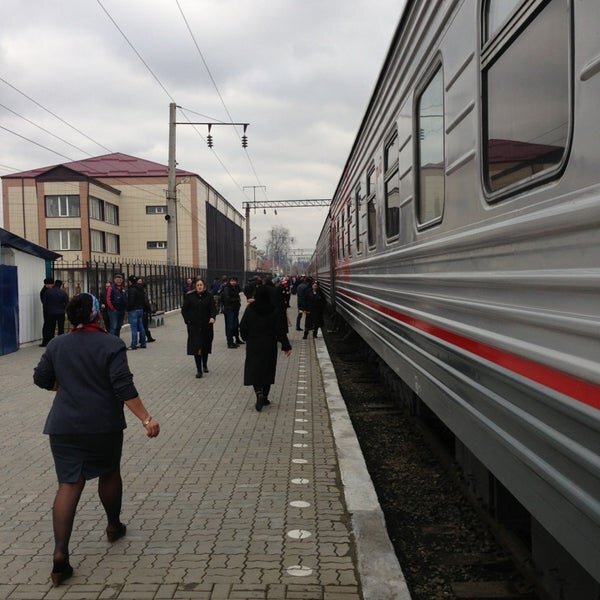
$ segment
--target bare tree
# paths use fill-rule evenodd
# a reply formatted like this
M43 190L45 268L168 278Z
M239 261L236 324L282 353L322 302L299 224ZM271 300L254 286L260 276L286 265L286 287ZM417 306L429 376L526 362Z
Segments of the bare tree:
M267 257L271 262L271 269L274 273L278 269L285 269L290 263L291 246L292 240L290 232L287 228L280 226L274 226L270 231L266 246L266 253Z

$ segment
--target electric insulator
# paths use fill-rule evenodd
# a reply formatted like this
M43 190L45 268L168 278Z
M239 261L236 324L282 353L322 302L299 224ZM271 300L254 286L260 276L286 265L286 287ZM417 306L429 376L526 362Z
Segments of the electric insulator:
M213 146L213 138L211 134L208 134L207 138L207 144L209 148L212 148Z
M247 137L248 136L244 135L242 137L242 147L245 148L246 148L248 144L247 139Z

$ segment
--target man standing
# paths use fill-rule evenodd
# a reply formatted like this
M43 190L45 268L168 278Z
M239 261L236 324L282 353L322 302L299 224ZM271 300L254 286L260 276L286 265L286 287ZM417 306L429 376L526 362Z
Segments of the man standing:
M62 288L62 281L56 280L53 286L48 288L44 294L43 301L44 311L47 315L48 325L47 331L48 339L47 343L54 337L56 328L58 331L58 335L64 334L65 311L69 300L67 293Z
M110 333L120 337L120 331L123 323L125 311L127 307L127 292L123 284L124 280L124 273L115 273L112 284L107 291L107 305L109 313Z
M224 286L223 286L220 297L225 323L225 330L228 348L236 348L239 344L243 343L239 337L239 315L241 304L239 295L241 291L236 277L232 276Z
M303 277L301 282L297 288L297 297L298 313L296 323L296 331L302 331L301 322L302 316L307 312L308 308L308 294L311 286L311 282L309 278Z
M131 344L129 347L130 351L138 348L138 335L139 337L139 343L141 348L146 348L146 336L143 324L143 315L145 304L145 292L140 282L138 285L138 278L134 275L129 276L129 285L127 293L127 305L128 317L131 333Z
M43 312L42 343L38 346L45 347L49 341L54 335L53 330L50 336L50 326L51 328L50 320L48 317L44 303L44 298L47 291L54 286L54 278L44 278L44 285L40 292L40 300L42 304Z

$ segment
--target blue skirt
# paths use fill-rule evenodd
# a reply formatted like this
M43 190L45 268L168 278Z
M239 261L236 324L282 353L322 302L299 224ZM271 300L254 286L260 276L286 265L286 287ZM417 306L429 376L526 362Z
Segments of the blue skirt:
M123 440L123 431L98 434L84 434L78 435L50 434L49 439L57 476L59 483L76 483L82 476L86 480L92 479L109 472L120 469Z

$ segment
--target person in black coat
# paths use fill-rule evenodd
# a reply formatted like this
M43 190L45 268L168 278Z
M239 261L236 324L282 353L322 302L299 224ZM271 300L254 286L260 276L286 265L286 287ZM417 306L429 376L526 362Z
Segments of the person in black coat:
M244 370L244 385L253 386L256 396L255 409L260 412L263 406L270 404L268 397L271 386L275 380L277 357L277 343L281 342L282 350L286 356L290 356L292 348L280 320L276 318L276 309L271 300L271 295L265 286L259 286L255 293L253 302L248 305L240 323L240 335L246 342L246 356Z
M64 334L65 312L69 299L67 294L62 287L62 281L56 280L53 287L49 287L44 294L43 299L43 303L44 311L49 321L48 327L46 335L48 336L47 342L54 337L57 328L59 336Z
M322 293L318 282L314 281L311 286L306 298L307 314L305 322L305 327L303 339L307 339L309 331L312 329L314 338L316 338L318 334L318 329L323 326L323 319L325 307L325 299Z
M198 278L195 283L195 289L185 294L181 314L187 326L187 355L194 355L197 371L196 378L202 378L203 372L208 373L207 363L209 354L211 353L214 334L213 326L216 318L216 310L213 296L208 290L203 279Z
M54 278L44 278L44 285L40 292L40 300L42 304L43 312L42 343L38 347L46 347L49 341L54 335L55 322L48 317L44 303L44 297L47 291L54 286ZM52 335L50 335L50 329L52 329Z

